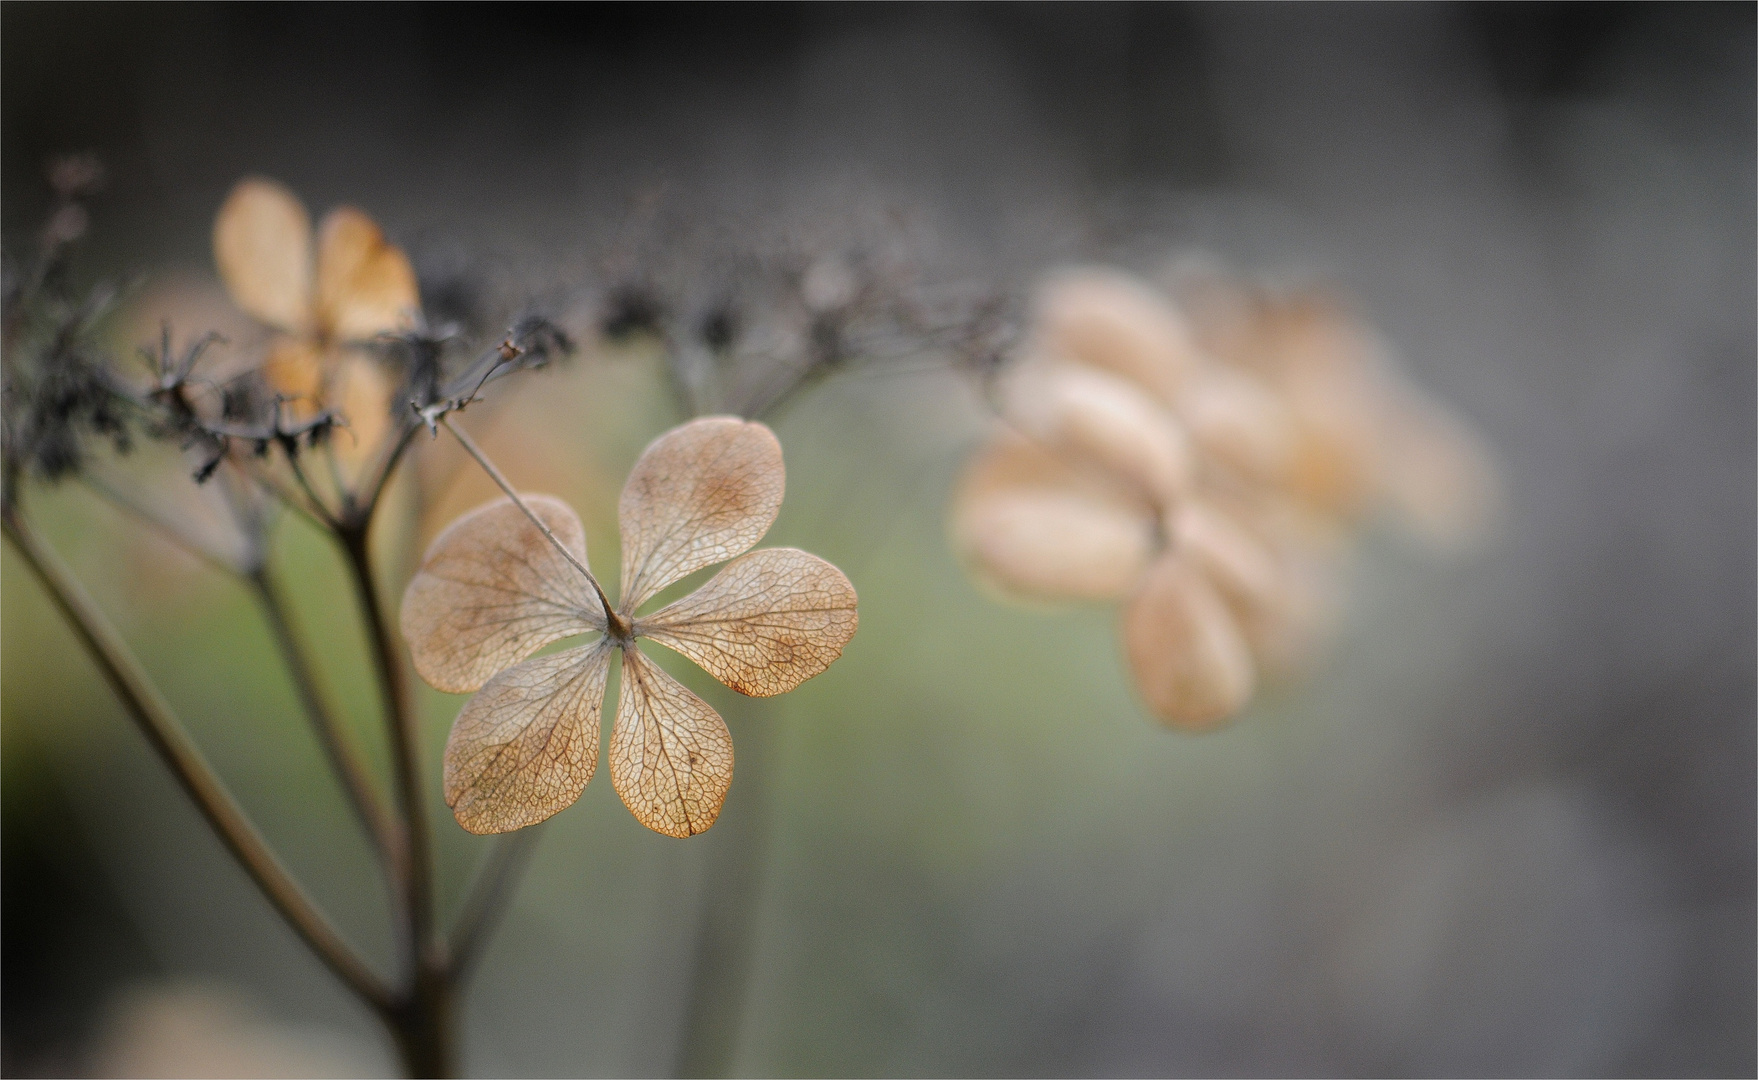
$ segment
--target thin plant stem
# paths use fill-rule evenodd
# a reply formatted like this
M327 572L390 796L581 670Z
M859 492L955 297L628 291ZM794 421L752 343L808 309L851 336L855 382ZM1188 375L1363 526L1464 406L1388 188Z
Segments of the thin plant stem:
M242 576L246 571L240 565L196 540L163 514L123 493L120 489L92 474L86 473L80 478L90 490L111 502L114 506L148 525L186 552L218 570L231 576Z
M400 650L379 595L368 548L366 523L339 531L357 596L364 613L389 728L397 799L401 811L405 851L401 879L403 922L401 933L409 981L394 1010L391 1026L408 1072L415 1077L444 1077L456 1074L455 981L446 959L444 944L434 932L434 867L431 833L422 797L419 761L419 722Z
M398 826L385 809L361 759L331 709L326 704L298 634L294 633L286 600L264 566L246 577L268 624L290 678L315 735L365 833L376 848L393 885L399 878L404 842Z
M14 506L0 512L0 524L103 672L131 718L191 798L230 853L292 929L332 971L374 1011L387 1018L394 1014L396 1000L385 984L339 934L272 851L188 735L125 642L56 554L36 536Z
M532 856L542 828L541 823L498 838L462 903L451 934L448 952L452 972L461 983L479 960L506 909L509 900Z
M396 864L401 858L402 841L391 818L386 814L363 765L322 696L314 672L291 625L285 600L263 564L244 569L198 542L158 512L122 493L119 489L89 474L84 478L88 486L120 508L147 523L183 549L229 575L241 578L257 600L311 727L361 825L394 882Z
M583 561L565 546L520 496L500 471L470 438L452 423L449 416L442 416L439 421L460 443L464 448L564 557L591 584L599 599L613 637L627 638L629 631L627 624L616 612L598 581Z
M370 562L365 531L357 529L340 535L354 588L363 612L391 742L397 800L403 820L405 848L404 882L407 926L404 947L412 970L420 968L431 937L433 868L430 832L421 795L418 755L418 726L408 680L377 588Z
M713 897L701 906L675 1072L678 1077L722 1077L734 1074L754 961L757 916L764 883L763 866L770 833L769 778L774 766L773 717L760 717L764 722L746 724L740 732L740 784L736 794L742 801L735 814L725 814L708 837L713 839L706 874L713 883ZM726 711L730 719L758 712L751 702L741 701Z

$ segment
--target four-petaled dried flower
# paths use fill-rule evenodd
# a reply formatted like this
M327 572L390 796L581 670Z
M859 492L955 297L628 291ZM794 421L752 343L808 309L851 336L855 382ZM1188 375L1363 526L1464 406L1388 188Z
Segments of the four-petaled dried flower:
M735 691L759 697L783 693L825 670L855 633L856 591L836 566L792 547L748 550L766 533L779 511L785 482L781 448L767 426L715 416L684 424L655 440L637 461L620 498L622 600L609 612L587 570L583 528L573 510L552 496L526 495L523 501L573 557L565 556L510 498L485 505L452 523L431 545L403 600L401 624L419 674L440 691L477 693L458 714L444 754L444 795L461 825L474 833L497 833L535 824L574 803L595 771L607 673L613 653L621 653L622 676L609 755L613 786L637 818L655 831L685 838L714 823L733 775L731 737L719 714L642 654L635 641L643 636L685 655ZM732 560L697 591L647 615L637 613L658 591L699 569ZM546 644L594 631L601 637L561 652L525 659Z
M235 303L254 318L280 332L263 368L270 385L293 401L297 412L308 415L320 408L332 408L346 419L352 431L337 441L337 456L346 469L366 460L388 428L393 387L385 373L355 345L383 334L410 329L420 316L416 277L404 252L389 243L377 225L359 209L343 206L330 211L320 224L314 246L310 217L301 202L284 186L266 179L248 178L238 182L216 216L212 241L219 273Z

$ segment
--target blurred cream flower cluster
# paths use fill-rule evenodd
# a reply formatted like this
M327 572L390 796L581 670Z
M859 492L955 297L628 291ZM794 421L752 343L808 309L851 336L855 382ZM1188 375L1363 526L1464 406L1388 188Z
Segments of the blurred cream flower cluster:
M991 384L999 423L968 465L953 497L951 529L955 546L979 579L1011 597L1039 601L1120 603L1123 649L1140 694L1154 714L1170 727L1193 731L1212 729L1244 709L1262 678L1287 678L1309 668L1336 624L1352 537L1383 510L1437 550L1465 549L1484 537L1499 504L1497 478L1482 443L1468 426L1402 376L1381 338L1342 300L1319 286L1280 287L1185 265L1157 284L1116 269L1079 267L1051 275L1037 291L1020 353Z

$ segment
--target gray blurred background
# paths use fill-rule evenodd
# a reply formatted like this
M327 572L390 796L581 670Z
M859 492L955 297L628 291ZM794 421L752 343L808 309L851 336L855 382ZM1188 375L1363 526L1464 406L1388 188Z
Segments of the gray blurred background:
M835 560L861 589L861 633L829 674L759 708L717 696L740 747L765 747L769 813L735 1070L780 1075L1753 1075L1755 1064L1755 431L1754 8L1749 5L1086 5L464 8L69 6L11 1L0 12L0 215L9 247L28 239L47 203L41 162L55 151L95 150L111 169L86 258L91 274L207 276L210 215L240 174L276 176L316 207L363 205L421 261L483 267L564 308L596 279L634 200L657 190L680 217L723 223L899 205L937 275L1018 285L1062 259L1108 257L1141 267L1194 247L1248 269L1322 271L1356 292L1422 382L1480 425L1503 467L1511 506L1498 544L1471 559L1440 563L1374 532L1355 561L1350 621L1324 667L1212 738L1178 738L1152 725L1129 695L1107 612L1019 612L969 585L943 541L944 493L982 427L975 394L949 372L830 380L776 424L789 458L789 501L773 537ZM4 565L4 1073L123 1074L204 1039L241 1055L207 1067L340 1075L392 1067L380 1037L256 898L150 758L9 550ZM602 779L555 822L467 1004L467 1068L492 1075L665 1074L675 1068L698 912L721 896L716 830L682 845L641 830ZM377 887L276 676L246 601L72 490L44 500L50 533L133 640L265 828L353 935L378 948ZM528 406L575 454L545 475L582 509L596 553L613 549L615 486L643 443L674 420L652 367L587 361L532 388ZM334 632L338 695L364 699L344 617L311 600L310 621ZM335 585L321 546L291 538L284 572ZM482 849L440 817L453 890ZM459 699L429 694L435 754Z

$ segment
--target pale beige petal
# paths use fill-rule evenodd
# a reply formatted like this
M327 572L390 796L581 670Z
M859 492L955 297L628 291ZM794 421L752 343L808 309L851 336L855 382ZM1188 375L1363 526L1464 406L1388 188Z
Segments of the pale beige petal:
M698 569L731 559L752 547L765 534L779 512L785 483L781 446L766 425L730 417L706 417L675 427L649 445L633 468L618 502L622 544L621 611L630 615L663 587Z
M1137 581L1155 546L1157 527L1153 509L1103 477L1072 465L1022 437L1005 431L973 458L952 497L950 529L953 545L975 573L1005 592L1023 598L1049 600L1109 600L1124 596Z
M1137 485L1152 502L1165 506L1183 495L1189 488L1195 467L1189 443L1179 419L1145 392L1124 378L1091 368L1037 357L1024 360L1000 383L1001 408L1013 426L1050 449L1080 457Z
M322 332L336 340L368 340L379 334L408 329L420 307L416 277L403 251L388 243L379 227L364 213L351 207L339 207L326 215L320 227L316 284L316 313Z
M326 372L324 351L310 340L282 336L274 342L264 363L263 374L272 390L288 399L292 414L302 420L318 412L323 398L323 386Z
M310 218L301 202L284 186L263 178L248 178L238 182L217 214L213 232L213 247L218 272L234 302L253 317L275 327L301 333L310 329L312 318L312 246Z
M1279 604L1283 583L1275 556L1265 542L1211 502L1190 499L1173 512L1168 530L1174 547L1207 576L1237 615L1274 608Z
M331 372L325 394L325 404L336 411L345 424L332 434L331 447L346 479L352 481L377 458L381 444L392 429L391 398L396 389L393 379L371 357L354 352L342 357Z
M1260 480L1276 480L1286 475L1296 442L1293 418L1279 399L1254 376L1212 364L1189 380L1178 410L1198 447L1209 459L1245 477Z
M1232 615L1198 568L1175 554L1162 557L1149 570L1141 589L1122 614L1122 636L1137 687L1153 713L1167 726L1188 731L1210 730L1235 714L1248 702L1256 679L1251 655Z
M1056 355L1128 378L1170 406L1180 398L1185 381L1201 361L1186 323L1175 306L1148 283L1126 273L1108 269L1088 268L1059 273L1040 289L1034 313L1036 339Z
M498 672L552 641L604 628L605 619L591 586L510 499L500 499L458 518L433 541L402 599L401 626L419 674L436 689L457 694L476 690ZM587 561L583 529L573 510L560 500L546 495L523 495L524 500L581 563Z
M1456 555L1477 548L1491 535L1500 518L1504 503L1499 474L1481 437L1466 422L1413 388L1398 387L1391 393L1384 433L1385 456L1381 471L1384 491L1393 509L1413 533L1437 551Z
M819 557L790 547L753 551L731 562L698 590L637 622L635 632L684 654L732 689L751 696L770 696L788 691L825 670L838 656L857 628L856 591L839 569Z
M714 823L730 787L733 765L732 738L722 718L706 703L641 654L638 648L623 649L622 679L609 757L614 788L637 819L655 831L684 838L704 831Z
M604 638L593 643L519 663L498 674L464 705L454 724L444 754L443 792L460 825L474 834L501 833L539 823L575 802L595 771L609 658L615 646Z

